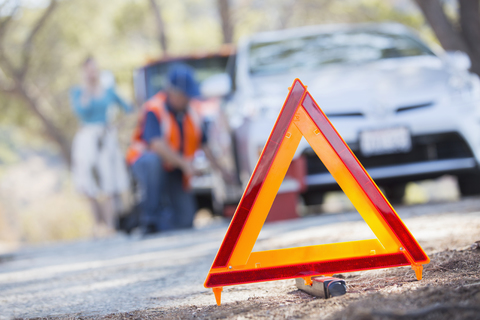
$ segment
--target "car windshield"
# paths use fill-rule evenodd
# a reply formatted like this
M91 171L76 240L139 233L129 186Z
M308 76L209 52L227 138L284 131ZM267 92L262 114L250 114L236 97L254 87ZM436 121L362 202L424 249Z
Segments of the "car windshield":
M383 59L434 54L423 44L405 35L391 34L372 31L343 31L326 34L322 34L278 41L253 43L250 47L250 73L255 74L267 74L282 73L300 70L307 70L321 66L332 64L361 63Z

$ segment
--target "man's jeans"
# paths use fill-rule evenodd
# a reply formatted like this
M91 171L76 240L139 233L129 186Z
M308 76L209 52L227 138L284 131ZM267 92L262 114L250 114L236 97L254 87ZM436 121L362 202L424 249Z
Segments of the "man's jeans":
M146 152L133 164L132 169L134 175L139 185L142 198L141 201L141 215L140 222L143 229L153 226L156 230L161 231L172 229L189 228L193 227L193 220L196 209L195 200L191 192L184 190L182 175L179 170L167 171L163 168L160 157L156 154L152 152Z

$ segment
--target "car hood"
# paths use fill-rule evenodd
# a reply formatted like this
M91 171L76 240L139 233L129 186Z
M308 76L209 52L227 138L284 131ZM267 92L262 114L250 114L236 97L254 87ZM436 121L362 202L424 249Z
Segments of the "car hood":
M449 75L446 68L440 59L434 56L413 57L388 59L357 65L332 65L320 68L314 71L251 77L251 82L254 99L265 101L271 100L277 103L279 97L285 99L287 93L286 89L290 86L295 78L299 78L304 84L308 86L308 90L325 113L338 115L363 113L363 115L376 114L383 112L393 112L401 108L408 108L416 105L427 104L433 104L446 92Z

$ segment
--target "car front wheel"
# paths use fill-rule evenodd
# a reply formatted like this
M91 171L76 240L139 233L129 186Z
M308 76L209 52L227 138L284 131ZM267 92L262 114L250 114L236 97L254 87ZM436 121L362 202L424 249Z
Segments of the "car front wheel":
M476 172L472 173L458 176L458 182L460 190L462 196L476 195L480 194L480 172Z
M398 183L396 184L392 184L384 185L383 187L385 196L389 201L392 204L401 204L405 195L406 185L405 183Z

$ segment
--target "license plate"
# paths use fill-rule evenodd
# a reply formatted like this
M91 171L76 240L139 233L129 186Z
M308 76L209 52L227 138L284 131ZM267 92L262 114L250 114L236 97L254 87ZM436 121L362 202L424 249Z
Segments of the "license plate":
M399 128L394 128L375 130L362 131L360 134L360 150L364 156L369 156L386 154L401 153L409 152L411 149L411 137L408 129L404 127L397 127Z

